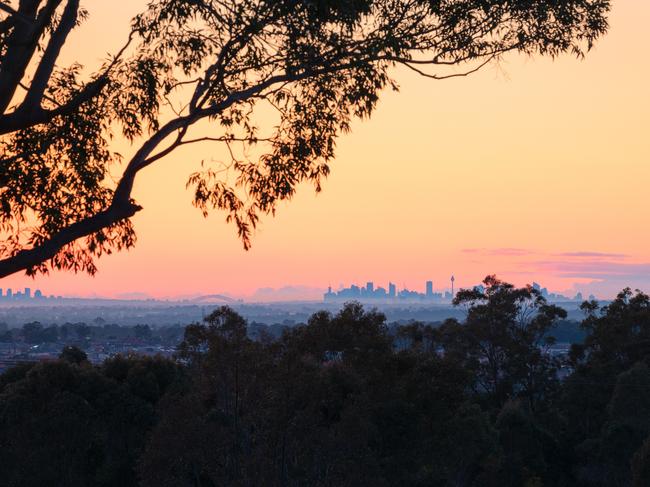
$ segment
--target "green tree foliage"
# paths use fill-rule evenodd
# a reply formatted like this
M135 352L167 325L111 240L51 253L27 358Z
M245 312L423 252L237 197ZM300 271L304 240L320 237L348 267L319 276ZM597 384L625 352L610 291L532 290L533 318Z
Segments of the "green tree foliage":
M645 440L643 444L635 454L632 461L632 472L633 476L632 483L632 487L643 487L650 484L650 437Z
M222 308L206 318L206 323L188 327L178 356L196 371L194 387L166 402L139 469L145 485L251 485L264 478L267 485L426 485L458 478L474 479L483 469L497 441L496 432L480 409L464 406L467 377L456 365L437 355L413 350L394 352L383 315L351 303L334 316L324 312L313 315L308 324L291 329L277 342L264 345L246 338L244 321L229 308ZM472 444L473 435L483 435L477 445ZM473 455L464 455L465 446Z
M60 359L69 363L78 365L88 361L87 355L84 351L79 348L75 346L65 346L59 356Z
M557 447L557 443L551 434L543 430L532 414L528 406L519 401L511 401L506 403L498 415L496 421L496 427L499 433L499 440L503 454L497 476L504 485L533 485L537 482L542 484L541 479L554 479L554 472L550 471L546 461L553 449Z
M33 322L31 323L26 323L22 328L22 332L24 339L27 343L41 343L43 340L43 327L41 323L37 322Z
M598 444L598 448L602 464L607 466L607 476L610 483L619 485L630 484L630 460L636 451L650 433L650 371L646 364L640 363L618 376L614 390L607 409L608 417L602 428Z
M465 321L450 320L440 325L413 323L399 327L387 326L383 314L349 302L337 313L317 312L304 324L289 328L278 339L252 334L245 319L228 307L218 308L201 322L187 326L174 361L157 358L115 357L98 366L90 365L76 349L67 349L59 361L15 367L0 376L0 475L4 485L281 486L398 486L535 487L544 486L576 487L646 486L650 462L650 359L642 340L647 318L646 295L625 290L602 309L597 303L585 303L585 343L561 364L566 378L558 377L559 361L548 354L554 325L564 315L529 287L517 288L488 275L484 289L461 290L456 300L468 310ZM497 381L491 381L494 363L498 369Z
M146 340L150 339L152 337L152 333L151 328L147 325L137 325L133 327L134 331L135 337L139 339Z
M118 357L108 361L100 368L90 367L87 363L78 365L67 360L20 367L10 374L4 374L0 383L0 477L4 486L39 486L48 485L89 486L137 485L134 467L137 458L144 445L147 433L155 422L155 405L161 397L180 376L178 367L171 361L130 357Z
M369 118L385 88L397 89L390 72L397 65L434 79L468 75L509 52L555 56L567 52L581 57L606 30L610 0L439 0L358 0L354 1L310 0L154 0L132 22L130 36L123 47L87 78L81 65L61 66L58 58L72 30L88 16L78 0L20 0L16 10L3 0L0 35L0 227L5 241L0 249L0 277L24 270L30 274L56 269L96 272L95 258L136 243L131 217L142 208L130 196L137 173L184 145L203 142L227 145L232 160L208 165L188 179L194 203L205 215L212 209L224 210L247 248L260 215L275 213L278 202L291 198L300 182L312 182L318 191L334 156L337 136L348 131L353 118ZM123 136L134 144L134 155L123 163L111 145L112 136ZM275 112L276 122L258 128L259 112ZM121 170L121 176L108 177L111 164Z
M592 364L602 366L616 373L627 369L650 354L650 298L646 294L639 291L633 293L631 289L626 288L608 305L600 309L596 303L588 302L583 304L582 309L588 314L583 323L583 328L587 330L589 334L585 342L588 359Z
M566 311L556 306L547 304L541 293L532 287L516 288L489 275L484 281L485 289L460 290L454 300L454 304L467 306L467 318L463 325L451 319L440 328L440 341L445 351L465 363L467 367L474 371L477 390L485 392L497 407L501 406L511 397L526 397L531 407L536 407L538 400L548 394L548 388L554 386L557 365L543 349L551 344L555 341L548 334L560 318L566 318Z
M635 450L640 449L648 431L646 421L648 405L646 396L649 390L647 367L650 362L649 334L650 326L650 298L638 290L635 294L627 287L618 294L614 300L601 308L597 302L586 302L581 306L586 315L582 325L587 334L584 344L574 347L571 360L575 370L563 388L561 406L565 412L568 426L569 441L576 445L578 479L589 485L629 485L631 480L630 463Z
M26 343L36 344L56 342L59 336L59 331L57 325L45 327L40 322L31 322L23 325L22 330L22 335Z

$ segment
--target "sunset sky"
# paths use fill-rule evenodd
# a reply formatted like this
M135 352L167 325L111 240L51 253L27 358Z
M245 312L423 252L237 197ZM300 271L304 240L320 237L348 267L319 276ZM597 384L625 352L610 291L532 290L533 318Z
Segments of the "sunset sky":
M319 196L307 185L273 217L265 218L254 237L252 250L245 253L232 225L226 224L222 213L215 212L206 220L191 204L191 192L185 189L186 178L202 161L220 157L219 149L207 144L178 152L140 174L133 196L145 208L134 219L139 241L133 250L100 259L96 277L59 272L34 281L20 274L0 281L0 288L40 287L46 294L121 296L138 291L156 297L220 293L248 297L259 288L291 286L318 288L370 281L386 286L389 280L412 289L423 290L425 280L433 279L435 289L444 289L453 273L458 287L474 285L490 272L519 285L536 281L554 290L573 294L578 290L607 298L626 285L650 291L650 112L648 36L650 2L639 0L614 0L610 31L582 62L569 55L556 60L508 56L502 62L468 78L433 82L402 71L394 73L401 87L400 93L386 92L371 121L356 122L351 133L341 138L331 174ZM85 1L91 19L71 38L64 59L94 65L124 42L130 17L147 3L141 0Z

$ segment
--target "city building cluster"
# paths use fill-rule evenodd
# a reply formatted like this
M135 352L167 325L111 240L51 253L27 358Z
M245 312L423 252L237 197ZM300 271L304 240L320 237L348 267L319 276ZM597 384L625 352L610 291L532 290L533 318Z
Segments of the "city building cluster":
M381 287L376 287L372 281L367 282L365 287L354 285L334 292L330 286L324 296L324 302L333 302L351 300L380 300L400 302L404 301L413 302L429 302L450 303L455 296L454 285L455 279L453 275L450 280L450 287L451 291L435 292L433 286L433 281L426 281L424 292L413 291L405 288L398 290L395 284L389 282L388 289ZM535 282L531 286L540 293L549 302L565 302L576 301L581 303L584 299L582 293L578 292L573 298L568 297L558 293L549 292L548 289ZM480 284L472 288L481 292L484 290L484 286ZM594 296L590 295L588 300L595 300Z
M383 300L408 301L413 302L417 301L430 302L449 302L453 299L454 293L454 278L452 275L451 282L451 291L439 292L435 292L433 286L433 281L426 281L424 292L413 291L405 287L399 290L394 283L389 282L388 289L381 287L376 288L373 282L367 282L365 287L353 285L334 292L330 286L324 296L325 302L352 300Z
M579 292L572 298L562 295L563 294L549 292L548 289L533 281L532 288L539 291L542 296L548 301L561 301L559 302L576 301L580 302L584 301L583 294ZM596 299L592 293L587 299L591 301Z
M11 288L4 289L0 288L0 301L8 301L15 300L17 301L21 300L44 299L47 297L42 294L41 290L35 290L32 296L31 288L27 287L22 291L18 291L14 292Z

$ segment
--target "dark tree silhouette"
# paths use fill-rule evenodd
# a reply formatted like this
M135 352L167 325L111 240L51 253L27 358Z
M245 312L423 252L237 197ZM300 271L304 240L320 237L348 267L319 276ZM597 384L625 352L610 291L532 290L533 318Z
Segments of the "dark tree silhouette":
M321 311L275 338L263 337L230 307L217 308L201 322L186 327L174 361L160 357L115 356L96 366L87 362L81 349L66 347L59 360L21 364L0 374L0 476L3 486L79 485L164 486L266 485L271 486L544 486L646 486L650 477L650 349L645 340L650 324L649 296L626 289L605 306L586 302L585 342L566 360L544 351L559 312L531 287L518 288L489 275L483 288L458 292L458 303L469 305L464 322L387 324L384 314L348 302L337 314ZM51 329L29 324L33 335Z
M86 80L79 65L62 67L57 62L71 30L88 15L77 0L21 0L17 2L1 1L0 42L0 222L4 242L0 252L0 278L22 270L31 275L53 269L96 272L95 257L134 245L135 235L130 218L141 209L131 195L137 173L184 145L205 142L227 144L233 159L227 164L210 166L190 177L187 185L194 190L194 203L205 215L211 209L226 210L228 221L234 221L246 249L260 214L274 214L278 201L291 198L298 183L308 180L320 191L321 179L328 174L337 136L349 130L352 118L370 116L384 87L397 88L389 73L398 64L429 78L440 79L468 75L511 51L554 56L567 51L581 57L606 30L609 0L372 0L195 0L155 0L132 23L132 32L124 47ZM133 155L123 166L116 184L109 176L107 167L121 159L111 148L111 137L119 133L137 145ZM258 130L256 115L267 109L275 110L277 122ZM210 135L195 132L201 121L209 121Z
M453 304L468 306L467 318L464 325L449 319L440 329L440 342L447 353L463 361L474 373L476 380L475 387L484 392L498 406L502 406L511 397L518 396L526 398L531 408L535 407L536 402L548 394L548 389L555 381L557 364L543 350L555 340L548 335L559 319L567 317L566 311L554 305L549 305L539 291L529 286L517 288L492 276L487 276L483 282L485 289L459 290Z
M156 419L155 406L168 389L180 378L179 367L171 361L159 358L129 357L116 356L108 360L100 367L74 365L74 357L67 356L60 360L47 363L23 365L0 377L0 472L3 486L32 486L55 485L78 486L139 486L135 473L135 462Z
M87 355L84 351L79 348L75 346L65 346L61 352L59 356L60 359L67 362L78 365L88 361Z

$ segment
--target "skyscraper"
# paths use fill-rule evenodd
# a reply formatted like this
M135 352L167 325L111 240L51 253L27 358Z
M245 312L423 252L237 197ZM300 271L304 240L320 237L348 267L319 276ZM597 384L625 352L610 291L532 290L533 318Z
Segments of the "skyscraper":
M372 282L367 282L366 286L366 290L368 294L372 294L374 291L374 283Z
M388 296L392 298L396 297L396 285L392 283L389 282L389 287Z
M426 296L428 297L432 297L433 295L433 282L431 281L426 281Z

